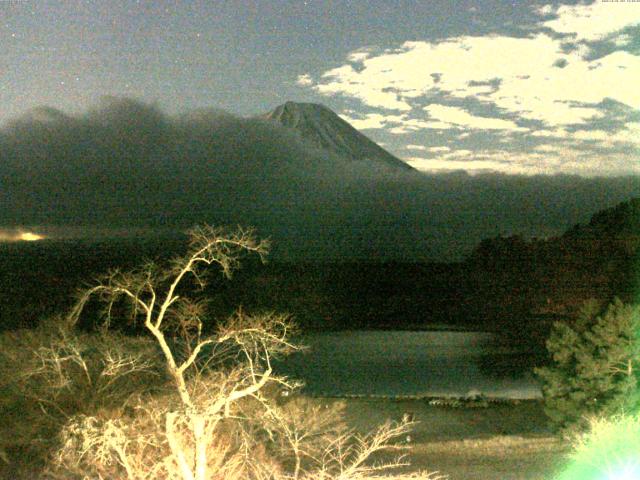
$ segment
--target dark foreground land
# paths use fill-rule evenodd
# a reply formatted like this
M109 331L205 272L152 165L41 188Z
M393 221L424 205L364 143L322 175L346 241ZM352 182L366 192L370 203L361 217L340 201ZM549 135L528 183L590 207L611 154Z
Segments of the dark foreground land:
M416 423L409 438L400 439L400 443L404 448L392 454L407 453L410 464L394 473L408 473L420 471L438 472L452 480L547 480L560 471L566 462L567 447L548 431L541 401L479 404L462 406L434 405L425 400L357 399L317 398L313 400L325 405L335 402L346 402L345 419L348 426L364 434L387 420L398 421L407 413L413 414ZM13 451L8 452L15 463L6 463L0 459L0 479L32 478L28 455L18 455Z

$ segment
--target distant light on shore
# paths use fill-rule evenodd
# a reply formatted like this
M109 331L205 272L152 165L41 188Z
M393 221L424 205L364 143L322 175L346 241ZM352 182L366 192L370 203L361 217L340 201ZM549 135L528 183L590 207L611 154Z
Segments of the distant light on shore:
M12 229L0 229L0 242L14 242L25 241L30 242L42 240L48 237L44 236L46 235L36 233L32 231Z
M29 232L24 232L20 234L19 239L19 240L24 241L36 241L44 239L45 237L41 235L35 233Z

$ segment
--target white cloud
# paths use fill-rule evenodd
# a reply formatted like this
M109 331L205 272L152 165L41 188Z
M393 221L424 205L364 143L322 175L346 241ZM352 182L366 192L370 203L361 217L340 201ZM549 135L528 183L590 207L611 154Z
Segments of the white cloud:
M623 143L630 144L635 147L640 147L640 122L629 122L622 128L616 131L608 131L600 129L582 129L571 132L563 129L552 131L540 130L531 134L540 137L552 137L571 140L588 141L598 141L598 146L610 148L615 146L615 144Z
M448 129L452 126L449 124L441 124L441 122L436 122L421 120L423 119L410 118L406 115L404 115L399 118L398 123L403 127L407 129L412 131L416 131L424 129L437 129L444 128Z
M558 145L556 150L525 152L517 152L502 150L471 152L467 150L460 150L441 155L435 158L411 157L404 159L411 165L418 170L431 172L436 171L448 171L465 170L470 173L474 173L488 170L510 174L523 174L528 175L565 173L570 174L599 175L640 174L640 163L633 154L626 155L618 153L596 157L590 156L589 152L573 148L568 148Z
M625 128L615 133L612 137L612 141L617 142L631 143L640 146L640 122L631 122L626 124Z
M302 74L297 77L296 84L304 87L313 85L313 80L310 74Z
M428 149L428 151L436 153L441 152L447 152L451 150L449 147L445 146L439 146L435 147L432 147Z
M449 129L456 126L447 123L427 121L409 117L405 114L401 115L384 115L376 113L370 113L363 116L352 117L346 114L340 115L343 119L359 130L372 129L387 129L390 133L397 134L403 134L410 133L425 129Z
M537 145L534 149L535 151L544 152L558 152L560 147L558 145L544 144L540 144L542 145Z
M570 134L571 138L578 139L578 140L599 141L607 140L611 139L612 133L601 130L579 130Z
M640 24L640 3L619 1L607 2L597 1L590 5L562 5L555 10L556 19L546 21L542 24L556 32L574 36L578 40L594 41L603 39L627 27ZM538 10L542 14L549 14L553 10L549 5Z
M569 57L568 64L563 68L532 69L532 74L525 80L512 76L504 79L498 92L491 96L497 106L513 112L519 111L523 117L539 120L551 125L556 125L586 123L589 119L601 117L602 113L593 106L609 98L634 108L640 108L640 90L635 87L634 78L640 78L640 57L619 51L597 60L589 62L574 56Z
M452 128L456 128L456 126L452 124L444 122L436 121L437 122L432 121L430 122L424 122L424 128L433 129L445 129L447 130Z
M376 79L371 77L365 80L362 76L362 72L358 72L350 65L345 65L326 72L322 75L323 82L316 84L314 88L321 94L330 95L340 94L359 99L365 104L374 107L378 107L390 110L395 110L406 111L411 110L411 106L407 103L398 99L398 95L394 92L387 90L388 85L386 86L382 83L384 79Z
M509 165L499 162L475 160L462 160L454 161L436 158L430 159L415 157L407 160L407 163L418 170L425 172L443 172L464 170L471 174L486 171L495 171L513 173L521 173L514 171L510 171Z
M370 51L367 49L363 49L351 53L350 55L349 53L348 59L353 62L361 62L366 59L371 55Z
M457 128L457 126L449 123L434 121L425 121L413 118L412 120L403 115L400 122L396 122L394 127L389 129L389 132L395 134L406 134L426 129L445 130L449 130L453 128Z
M500 119L496 118L482 117L472 115L462 108L433 104L423 108L428 112L430 117L434 118L442 122L473 129L501 130L528 131L528 129L520 127L513 121Z
M551 164L555 162L554 157L538 153L521 154L500 150L473 152L465 148L444 153L434 158L415 157L405 158L407 162L415 168L422 171L449 171L464 170L470 173L475 173L485 171L492 171L513 174L538 174L544 172L549 172Z
M438 161L493 162L500 165L522 163L519 172L567 172L584 173L602 168L607 172L639 171L640 122L626 124L626 128L616 131L602 124L611 101L636 110L640 109L640 90L636 86L640 73L640 55L622 50L636 35L624 28L640 25L640 1L555 6L550 4L538 7L539 27L551 29L557 34L534 32L526 37L512 37L507 35L463 36L436 41L410 41L390 49L360 49L353 52L345 63L314 79L311 88L323 95L337 95L360 100L366 106L380 109L378 113L359 117L354 114L356 127L385 129L387 133L406 136L408 142L415 141L410 134L426 130L440 130L433 135L448 134L460 139L476 139L478 133L491 136L497 148L509 149L488 157L486 153L469 153L469 158L454 157L465 153L446 151L428 151L439 156ZM544 144L514 157L511 132L526 132L532 137L544 140ZM592 41L607 39L614 50L599 58L593 58ZM415 162L436 162L433 158ZM507 162L501 155L512 155ZM573 48L567 51L568 40Z
M349 123L355 128L359 130L372 129L378 129L385 128L389 120L387 116L375 113L365 115L363 118L350 117L346 115L341 115L342 118Z
M405 148L411 150L427 150L427 147L423 145L418 145L410 144L405 146Z
M535 137L547 137L562 138L566 138L569 134L569 132L563 128L553 129L555 130L542 129L531 132L530 136L531 135Z
M553 13L554 10L553 5L548 4L540 7L535 11L541 15L548 15L552 13Z
M392 133L408 133L417 131L426 128L430 128L431 122L427 122L423 120L413 118L409 118L406 114L400 115L384 115L376 113L371 113L357 117L351 117L344 114L340 116L357 129L378 129L387 128ZM448 124L443 128L452 128Z
M482 37L458 37L439 42L405 42L400 49L387 51L364 59L358 69L349 64L327 71L313 88L321 94L345 96L358 99L368 106L405 112L420 106L417 97L424 96L438 99L443 94L463 99L471 97L523 119L542 121L550 126L586 123L603 115L597 105L608 97L633 108L640 108L640 89L636 88L634 79L640 78L640 57L623 51L616 51L600 59L587 61L579 50L568 53L563 52L561 41L544 34L538 34L528 39L493 35ZM565 62L564 69L557 66L559 59ZM439 82L431 75L438 74ZM498 83L494 87L489 82Z
M640 147L640 122L629 122L622 128L616 131L608 131L600 129L581 129L571 132L561 128L553 130L538 130L531 133L532 136L546 138L551 138L567 140L573 140L593 142L598 142L598 147L613 148L620 145L616 144L628 144L634 148ZM535 148L540 151L543 146L541 145Z
M474 152L470 150L466 149L457 149L459 150L454 150L450 152L443 155L444 158L453 158L468 157L474 154Z
M628 46L631 42L633 38L631 35L625 34L623 34L618 36L613 39L614 42L617 47L623 47Z

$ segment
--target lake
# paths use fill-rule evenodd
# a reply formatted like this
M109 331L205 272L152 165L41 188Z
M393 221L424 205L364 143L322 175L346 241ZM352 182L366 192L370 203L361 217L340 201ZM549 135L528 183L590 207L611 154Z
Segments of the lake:
M349 331L308 334L297 341L309 347L306 351L294 354L278 367L278 371L305 382L305 390L308 394L326 396L411 396L462 397L480 394L491 398L528 399L541 397L540 387L530 371L516 367L528 353L498 346L495 341L495 334L487 332L453 331Z

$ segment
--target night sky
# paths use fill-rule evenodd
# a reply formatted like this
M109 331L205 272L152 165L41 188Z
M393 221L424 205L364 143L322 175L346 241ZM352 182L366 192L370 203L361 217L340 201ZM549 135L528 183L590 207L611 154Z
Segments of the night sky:
M254 224L281 244L283 253L297 250L322 257L334 255L387 258L453 258L465 252L481 239L499 234L553 235L603 209L640 193L640 89L640 2L607 2L587 4L507 1L209 1L205 2L0 0L0 240L18 238L26 230L36 233L180 228L200 222ZM367 164L347 165L341 159L309 149L293 133L254 118L289 100L323 103L375 141L423 173L387 175Z
M156 104L172 113L213 106L242 116L263 113L288 100L320 102L330 107L399 157L424 170L494 170L509 173L574 173L585 175L639 173L638 148L640 141L640 92L636 85L640 72L640 3L610 1L585 4L510 1L274 1L93 1L7 0L0 2L0 122L10 119L33 107L47 105L71 113L82 112L104 95L127 96Z

